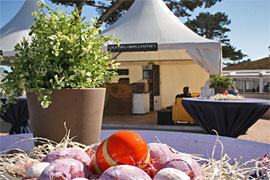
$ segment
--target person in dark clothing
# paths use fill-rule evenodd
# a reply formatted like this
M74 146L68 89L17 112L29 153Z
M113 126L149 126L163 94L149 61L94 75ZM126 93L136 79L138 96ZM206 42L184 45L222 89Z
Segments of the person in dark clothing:
M189 87L187 86L186 85L183 89L183 93L182 94L178 94L177 93L176 98L183 97L192 97L191 94L190 90L189 92Z
M268 82L264 87L263 91L266 92L270 92L270 82Z

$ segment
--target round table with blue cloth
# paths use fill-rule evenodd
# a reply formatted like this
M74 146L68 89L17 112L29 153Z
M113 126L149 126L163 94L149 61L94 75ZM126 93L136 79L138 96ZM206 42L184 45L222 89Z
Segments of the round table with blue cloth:
M247 98L236 100L214 100L199 98L184 98L182 101L183 106L195 121L197 123L210 134L215 134L214 130L218 131L218 134L222 136L237 137L240 135L245 134L248 129L267 111L270 105L270 100L258 99Z
M1 118L6 122L10 123L12 126L9 132L9 134L16 134L29 133L30 131L28 126L29 124L29 116L27 102L26 96L22 96L18 98L18 102L15 104L10 104L7 110L3 114L1 111ZM5 103L7 99L5 98L1 98L1 100L5 105Z
M202 134L189 133L179 132L163 131L145 130L131 130L136 132L143 137L146 143L157 142L164 143L183 153L202 155L203 158L210 159L212 155L213 148L215 144L217 136L216 135ZM231 159L230 163L233 163L233 159L237 160L242 159L241 162L242 163L252 159L262 158L266 153L269 153L269 144L262 143L256 142L221 136L219 139L222 142L223 146L224 153L228 154ZM0 152L9 149L17 148L26 151L28 151L34 148L33 135L30 133L26 134L0 136L0 140L1 144L0 148ZM104 140L114 133L121 130L102 130L100 140L102 141ZM220 159L222 152L222 148L219 143L216 147L214 157L216 159ZM26 139L23 142L22 139ZM252 166L250 163L248 166Z

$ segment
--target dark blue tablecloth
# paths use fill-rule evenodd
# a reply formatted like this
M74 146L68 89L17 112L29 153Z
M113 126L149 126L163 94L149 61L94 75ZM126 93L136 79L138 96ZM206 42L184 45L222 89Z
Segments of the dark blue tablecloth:
M163 131L159 131L133 130L144 138L147 143L160 141L161 143L165 143L179 151L185 153L202 155L205 158L211 158L212 150L216 140L216 136L214 135L201 134L189 133L175 132ZM270 151L270 144L261 143L233 138L225 137L218 137L223 144L224 148L224 153L228 154L232 159L237 158L235 159L239 160L241 156L243 158L241 162L245 162L249 160L254 159L260 158ZM8 148L14 147L22 149L26 151L31 150L34 146L33 140L29 140L23 141L12 146L15 142L24 138L33 138L32 134L23 134L19 135L0 136L0 141L1 145L0 147L0 151L6 150ZM120 130L101 130L101 141L102 141L111 135ZM221 156L221 146L217 145L214 158L219 160Z
M223 136L236 137L240 135L245 133L258 119L267 111L270 105L270 101L262 99L255 99L247 98L240 100L211 100L199 98L186 98L182 100L183 106L196 122L209 133L214 134L213 129L217 131L219 135Z
M23 97L19 97L17 104L10 104L7 110L4 114L0 113L1 115L1 117L4 121L12 124L9 134L15 134L30 133L30 131L28 127L29 123L29 116L27 102L26 96L21 96ZM4 104L6 102L6 98L1 98L1 100Z

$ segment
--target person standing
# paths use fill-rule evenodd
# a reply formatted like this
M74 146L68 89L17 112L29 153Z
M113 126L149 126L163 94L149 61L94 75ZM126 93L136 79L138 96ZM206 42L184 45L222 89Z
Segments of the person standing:
M270 80L264 87L264 92L270 92Z

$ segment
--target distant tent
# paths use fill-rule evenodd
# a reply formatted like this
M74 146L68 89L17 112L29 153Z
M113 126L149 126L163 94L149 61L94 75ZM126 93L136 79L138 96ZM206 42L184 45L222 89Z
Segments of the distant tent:
M136 0L125 15L108 28L103 31L104 36L116 35L114 37L121 40L121 44L144 43L158 43L158 51L136 52L128 52L114 53L116 61L140 61L163 60L181 60L192 59L209 74L220 74L221 70L222 50L221 43L213 40L207 39L196 34L183 24L170 10L162 0Z
M29 38L28 34L30 31L30 27L33 23L34 21L34 17L32 16L32 12L38 10L37 5L35 0L25 0L25 1L22 7L19 11L14 17L14 18L9 21L4 27L0 29L0 48L3 52L3 56L14 56L15 54L14 50L14 46L23 39L23 37Z

